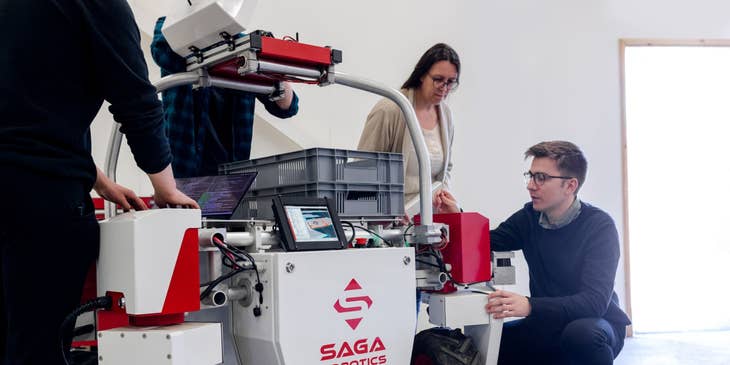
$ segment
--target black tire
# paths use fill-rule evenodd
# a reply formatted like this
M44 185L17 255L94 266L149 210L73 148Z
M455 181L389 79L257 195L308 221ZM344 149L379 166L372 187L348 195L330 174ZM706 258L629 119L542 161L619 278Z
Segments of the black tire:
M411 365L476 365L480 363L481 359L479 353L471 339L465 336L459 329L453 330L446 328L432 328L420 332L416 335L412 354Z

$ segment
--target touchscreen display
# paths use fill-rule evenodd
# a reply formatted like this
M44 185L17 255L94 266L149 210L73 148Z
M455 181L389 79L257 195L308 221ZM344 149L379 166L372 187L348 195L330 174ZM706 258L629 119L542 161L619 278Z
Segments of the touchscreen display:
M327 206L300 206L286 205L285 208L287 219L291 229L294 241L299 242L324 241L339 241L338 236Z

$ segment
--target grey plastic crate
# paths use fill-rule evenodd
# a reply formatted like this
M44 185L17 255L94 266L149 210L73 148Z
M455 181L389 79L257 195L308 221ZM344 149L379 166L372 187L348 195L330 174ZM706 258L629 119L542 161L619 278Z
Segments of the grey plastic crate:
M244 161L228 163L219 166L219 174L232 174L255 171L259 172L250 190L268 189L285 185L308 184L321 182L340 183L403 184L403 158L401 154L394 153L374 152L321 148L310 149Z
M232 219L273 219L272 200L277 195L296 197L325 197L333 199L338 215L345 218L390 218L403 216L404 205L403 184L351 184L329 183L314 183L291 186L285 186L269 189L261 189L254 191L249 191L233 215Z

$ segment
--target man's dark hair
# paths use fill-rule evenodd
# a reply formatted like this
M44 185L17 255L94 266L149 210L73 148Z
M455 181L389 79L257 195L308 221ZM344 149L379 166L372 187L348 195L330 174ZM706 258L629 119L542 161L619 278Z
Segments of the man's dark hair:
M584 183L587 171L587 162L581 150L575 144L565 141L546 141L537 144L529 148L525 153L525 160L529 157L540 158L546 157L556 161L559 171L562 176L566 176L575 177L578 181L578 186L575 193L577 193Z
M456 67L457 75L457 82L460 74L460 62L459 57L455 50L448 45L443 43L438 43L433 46L423 54L409 77L400 88L406 89L419 88L422 82L421 79L430 69L435 63L442 61L447 61L451 63Z

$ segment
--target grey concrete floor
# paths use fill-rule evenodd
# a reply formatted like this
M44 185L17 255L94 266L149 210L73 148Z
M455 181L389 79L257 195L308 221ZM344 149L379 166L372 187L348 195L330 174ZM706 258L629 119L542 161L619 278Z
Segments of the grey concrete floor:
M636 334L631 338L626 339L624 348L615 361L615 365L730 365L730 331L704 331L702 332L686 332L643 334Z

